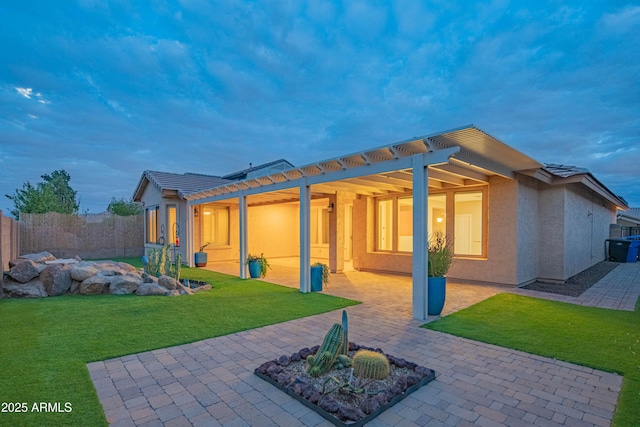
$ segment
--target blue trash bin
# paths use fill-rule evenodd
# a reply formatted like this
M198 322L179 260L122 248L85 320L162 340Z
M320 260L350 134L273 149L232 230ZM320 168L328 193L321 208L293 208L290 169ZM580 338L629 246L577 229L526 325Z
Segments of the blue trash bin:
M630 244L628 249L626 261L629 262L636 262L638 259L639 254L640 250L640 240L636 238L634 238L638 236L633 236L632 238L628 238L629 241L630 239Z

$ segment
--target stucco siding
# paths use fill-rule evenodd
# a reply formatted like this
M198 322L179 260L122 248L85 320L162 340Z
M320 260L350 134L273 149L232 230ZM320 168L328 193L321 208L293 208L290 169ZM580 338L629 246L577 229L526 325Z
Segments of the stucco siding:
M612 206L590 191L576 184L572 184L566 187L565 197L566 205L565 231L564 235L565 241L564 268L562 280L566 279L604 259L604 242L608 237L610 224L615 222L615 210Z
M516 224L517 194L517 181L495 176L490 178L488 192L488 213L487 238L487 255L486 259L456 258L448 276L458 279L516 285L517 228Z
M517 218L517 269L516 284L521 284L535 280L538 275L538 244L540 233L540 229L538 207L538 182L534 179L526 176L518 175L518 191Z
M540 231L538 234L538 259L539 263L538 274L538 278L545 280L563 280L564 272L565 243L564 239L565 205L565 189L562 187L555 187L544 184L540 184L538 211L540 223Z
M264 253L265 257L290 257L299 255L299 208L297 204L273 204L269 205L248 207L248 249L249 253L256 254Z

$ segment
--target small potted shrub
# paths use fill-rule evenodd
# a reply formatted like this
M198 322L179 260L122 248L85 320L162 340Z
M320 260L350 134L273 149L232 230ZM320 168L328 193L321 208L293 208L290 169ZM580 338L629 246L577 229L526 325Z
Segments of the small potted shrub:
M325 264L318 262L311 265L311 291L313 292L322 291L323 285L327 285L329 281L330 273L329 267Z
M261 252L261 255L259 256L249 254L246 260L245 264L249 266L250 277L253 278L266 277L267 269L270 268L267 260Z
M428 315L440 315L445 304L446 292L446 275L453 261L453 248L443 232L439 231L433 235L429 241L428 250Z
M208 260L208 254L203 250L212 243L208 242L206 243L200 247L199 251L194 254L195 258L195 263L196 267L206 267Z

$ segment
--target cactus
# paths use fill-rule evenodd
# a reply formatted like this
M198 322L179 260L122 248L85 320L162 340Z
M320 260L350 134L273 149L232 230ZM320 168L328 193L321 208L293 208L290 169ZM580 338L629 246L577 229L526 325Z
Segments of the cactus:
M343 346L344 332L342 325L338 323L334 324L326 335L321 346L315 355L308 356L306 360L308 365L307 373L314 377L317 377L329 371L333 366Z
M387 357L383 354L377 352L366 350L360 350L354 355L352 363L354 375L358 377L379 380L386 378L390 372L390 367Z
M342 316L342 326L344 333L343 345L340 354L344 355L348 355L349 348L348 333L348 320L347 311L343 309Z

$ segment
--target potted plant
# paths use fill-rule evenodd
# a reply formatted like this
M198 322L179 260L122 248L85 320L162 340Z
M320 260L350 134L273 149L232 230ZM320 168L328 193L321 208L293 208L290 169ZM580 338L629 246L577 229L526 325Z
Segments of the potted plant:
M206 243L200 247L199 251L195 253L195 263L196 267L206 267L208 259L208 254L203 250L212 243L208 242Z
M453 249L451 245L447 240L445 234L441 231L436 231L429 240L428 251L428 315L440 315L445 304L446 292L446 275L453 261Z
M250 277L253 278L266 277L267 269L270 268L267 260L261 252L261 255L259 256L249 254L246 260L245 264L249 266Z
M323 285L327 285L329 281L330 273L329 267L325 264L318 262L311 265L311 291L314 292L318 291L322 291Z

